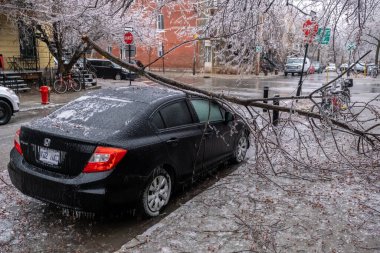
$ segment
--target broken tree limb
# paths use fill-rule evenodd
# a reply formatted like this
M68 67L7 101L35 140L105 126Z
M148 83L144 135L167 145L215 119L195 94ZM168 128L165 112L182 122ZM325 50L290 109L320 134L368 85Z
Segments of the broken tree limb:
M103 56L113 62L127 69L137 73L142 76L144 76L151 81L158 82L167 86L187 92L193 92L216 100L221 99L226 101L244 106L251 106L271 110L275 110L292 114L296 114L307 117L321 120L324 118L321 114L289 107L272 105L257 101L257 99L244 99L226 95L222 93L217 93L200 89L178 81L166 77L141 68L133 64L127 63L110 54L101 48L96 43L86 36L82 36L82 40ZM378 135L367 133L335 119L329 118L330 122L334 125L338 127L346 130L369 141L372 145L376 141L378 141ZM310 99L310 95L308 96L303 96L304 99ZM288 97L289 99L293 99L293 97ZM258 99L259 101L263 101L263 99ZM301 99L298 96L297 99Z

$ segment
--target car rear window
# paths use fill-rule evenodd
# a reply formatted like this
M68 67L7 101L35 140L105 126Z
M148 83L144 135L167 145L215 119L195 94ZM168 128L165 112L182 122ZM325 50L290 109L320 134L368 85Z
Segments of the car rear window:
M155 114L152 119L152 124L158 128L158 129L162 129L166 127L165 126L161 116L159 112L155 113Z
M52 113L48 117L54 121L62 121L81 126L98 128L102 129L119 130L127 125L135 115L143 111L147 105L140 102L106 96L84 96L74 101Z

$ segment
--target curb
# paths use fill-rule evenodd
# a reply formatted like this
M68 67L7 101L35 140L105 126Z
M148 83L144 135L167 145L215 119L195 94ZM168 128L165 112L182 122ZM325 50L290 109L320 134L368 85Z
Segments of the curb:
M32 107L21 109L20 108L19 112L26 112L34 110L49 109L57 107L62 106L68 103L67 101L67 103L63 103L53 104L43 105Z

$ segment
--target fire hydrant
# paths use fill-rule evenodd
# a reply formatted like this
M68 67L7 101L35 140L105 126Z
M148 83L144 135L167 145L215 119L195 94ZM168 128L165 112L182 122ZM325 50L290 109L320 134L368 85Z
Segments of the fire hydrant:
M49 104L50 88L47 86L42 86L40 87L41 99L41 104Z

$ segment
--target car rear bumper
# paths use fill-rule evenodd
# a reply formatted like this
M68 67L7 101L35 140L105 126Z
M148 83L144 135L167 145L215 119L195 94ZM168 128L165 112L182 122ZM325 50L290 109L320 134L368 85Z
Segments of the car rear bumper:
M136 73L132 72L130 73L126 72L122 72L122 79L126 79L129 80L129 79L134 80L139 77L138 76Z
M284 72L289 73L301 73L302 72L301 69L285 69ZM308 70L305 68L304 71L305 72Z
M134 184L127 188L119 187L112 187L111 191L106 187L111 171L94 173L83 173L73 178L69 178L65 176L58 176L45 173L41 173L40 169L28 164L18 152L13 149L10 156L10 161L8 165L8 170L11 181L16 188L26 195L52 204L66 208L90 212L101 212L110 206L119 205L125 205L129 203L135 203L139 195L137 192L141 189L133 188ZM132 180L139 185L144 185L137 180Z

